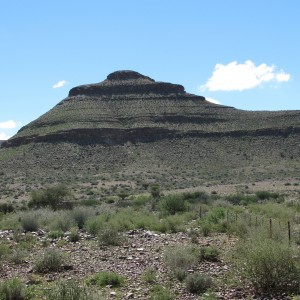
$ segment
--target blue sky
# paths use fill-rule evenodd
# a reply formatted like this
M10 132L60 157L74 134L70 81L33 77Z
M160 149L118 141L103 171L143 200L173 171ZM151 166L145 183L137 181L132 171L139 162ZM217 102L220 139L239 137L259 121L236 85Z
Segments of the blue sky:
M5 139L15 134L18 129L47 111L67 96L69 89L80 84L100 82L111 72L124 69L135 70L156 80L182 84L188 92L205 96L222 104L248 110L300 110L300 76L300 38L300 0L254 0L250 1L234 0L172 0L113 0L107 1L97 0L53 0L49 1L27 0L0 0L0 79L1 85L0 104L0 139Z

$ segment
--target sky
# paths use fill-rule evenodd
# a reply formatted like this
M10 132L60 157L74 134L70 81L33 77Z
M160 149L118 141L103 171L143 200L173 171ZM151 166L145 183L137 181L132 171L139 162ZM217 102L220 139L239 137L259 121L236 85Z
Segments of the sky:
M159 81L171 82L183 85L187 92L204 96L210 101L246 110L300 110L300 37L300 0L253 0L249 1L235 0L89 0L53 0L49 1L29 0L0 0L0 140L7 139L12 136L22 127L45 113L66 97L71 88L78 85L103 81L109 73L119 70L133 70Z

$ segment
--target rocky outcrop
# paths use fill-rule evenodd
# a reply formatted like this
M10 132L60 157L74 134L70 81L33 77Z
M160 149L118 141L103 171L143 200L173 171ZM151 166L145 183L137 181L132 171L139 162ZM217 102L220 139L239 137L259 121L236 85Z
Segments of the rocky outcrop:
M115 95L148 94L164 95L173 94L180 95L185 94L184 88L183 86L169 83L160 82L156 82L149 77L142 75L137 72L131 71L118 71L108 75L106 80L102 82L95 84L91 84L79 86L71 89L69 93L69 97L80 95L89 96Z

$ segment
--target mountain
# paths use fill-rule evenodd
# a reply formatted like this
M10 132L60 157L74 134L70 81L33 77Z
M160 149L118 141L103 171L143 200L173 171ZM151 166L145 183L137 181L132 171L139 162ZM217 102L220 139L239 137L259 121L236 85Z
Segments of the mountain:
M7 173L31 176L37 178L45 176L52 180L73 180L78 177L103 175L121 177L132 186L140 186L143 181L158 182L164 180L167 186L183 187L194 186L210 181L235 182L257 180L268 178L286 178L299 174L300 142L300 111L255 112L239 110L231 107L214 104L206 101L204 97L187 93L182 85L160 82L133 71L118 71L108 75L106 79L100 83L83 85L72 88L68 96L49 111L24 127L12 138L2 143L0 151L0 161Z

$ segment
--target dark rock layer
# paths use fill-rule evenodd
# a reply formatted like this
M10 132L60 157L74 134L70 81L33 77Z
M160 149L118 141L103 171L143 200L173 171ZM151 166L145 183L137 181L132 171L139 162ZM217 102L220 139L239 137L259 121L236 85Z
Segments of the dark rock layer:
M80 95L99 95L97 96L106 95L133 94L156 94L160 95L175 94L185 94L184 88L183 86L169 83L160 82L156 82L149 77L145 76L133 71L118 71L108 75L106 80L102 82L95 84L84 85L76 87L70 90L69 97Z

